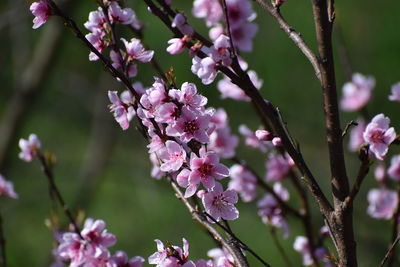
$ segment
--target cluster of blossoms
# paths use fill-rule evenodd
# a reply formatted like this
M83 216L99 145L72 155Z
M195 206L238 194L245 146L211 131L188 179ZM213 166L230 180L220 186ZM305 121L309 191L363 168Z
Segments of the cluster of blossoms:
M358 119L358 126L351 131L350 135L349 150L356 151L364 144L368 145L368 152L381 162L385 161L390 145L396 140L396 133L393 127L389 127L390 119L383 114L377 114L367 125L363 119ZM372 217L378 219L392 219L398 207L398 194L396 191L389 189L388 178L398 182L400 179L400 155L392 157L390 165L387 170L382 163L375 169L375 177L381 187L372 189L368 193L367 199L369 204L366 212ZM353 75L352 81L347 83L343 87L343 98L341 102L342 109L346 111L359 111L365 108L371 97L372 91L375 85L375 81L373 77L366 77L358 73ZM392 101L400 101L400 85L397 83L391 87L391 95L387 98Z
M158 267L231 267L236 266L233 258L231 254L225 249L215 248L208 251L207 255L211 258L210 260L200 259L195 262L189 259L189 244L187 240L183 238L183 249L177 246L169 244L165 245L159 240L154 240L157 244L157 252L151 255L148 260L150 264L155 265Z
M114 25L118 24L127 25L135 29L141 29L142 25L140 21L136 17L136 15L132 9L128 8L121 8L117 1L111 1L109 6L99 7L97 11L90 11L88 21L83 25L91 32L86 35L87 40L101 53L105 48L113 45L113 42L117 42L112 35ZM125 48L124 50L119 50L114 47L110 52L110 57L113 63L113 67L117 69L120 68L130 77L135 77L137 74L137 69L136 62L148 62L152 59L154 52L145 50L139 39L132 38L130 41L121 38ZM92 61L99 60L95 53L91 52L88 57Z
M308 239L308 238L304 236L297 236L293 246L296 251L302 254L303 260L303 266L311 266L314 262L314 257L318 261L322 261L325 267L331 267L336 266L328 259L328 251L322 244L319 248L315 248L313 252ZM320 229L320 236L319 241L320 239L321 245L325 238L329 236L328 227L325 226Z
M192 197L202 184L207 191L202 191L198 194L202 199L205 208L216 220L223 219L231 220L238 218L238 212L234 205L237 201L237 194L231 190L224 191L221 184L217 181L229 176L229 169L219 162L221 157L233 157L239 139L231 134L228 125L226 112L222 110L206 109L207 98L198 93L195 84L187 83L182 84L181 89L169 88L163 80L156 78L152 86L146 90L136 90L140 98L136 114L147 129L147 133L151 140L148 146L151 160L155 164L152 173L157 179L167 175L174 178L181 187L186 188L185 197ZM112 103L110 107L116 119L124 129L128 128L130 119L134 114L132 107L134 99L128 92L124 92L120 97L114 92L108 92Z
M122 251L117 251L112 255L108 249L116 243L116 237L105 229L106 223L101 220L95 220L88 218L85 222L84 227L79 234L74 232L70 232L60 233L57 238L59 243L58 248L53 252L57 261L53 266L64 266L63 262L68 262L70 267L79 266L85 266L124 267L141 267L144 261L143 257L134 257L129 259L126 253Z
M246 0L227 0L226 5L228 12L231 34L235 47L242 51L249 52L253 49L253 44L252 40L255 36L258 30L258 26L251 22L256 18L256 14L253 10L250 1ZM193 4L192 14L198 18L203 18L205 21L207 26L210 27L209 35L212 40L217 40L221 34L227 35L227 29L223 27L224 17L223 9L218 0L195 0Z

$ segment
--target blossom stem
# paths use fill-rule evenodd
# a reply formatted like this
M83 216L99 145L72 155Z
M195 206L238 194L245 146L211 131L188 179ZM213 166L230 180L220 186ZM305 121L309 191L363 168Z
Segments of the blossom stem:
M391 241L394 246L390 246L391 250L387 258L388 264L389 267L393 266L394 264L394 259L393 255L394 253L395 247L398 241L396 243L396 241L399 237L399 233L398 229L400 212L400 184L398 184L397 187L397 195L398 201L396 211L393 216L392 223L392 234Z
M60 192L55 183L54 176L50 166L49 165L45 156L39 151L38 152L38 158L41 164L43 172L44 172L46 176L50 186L52 192L58 201L64 212L67 217L74 228L74 231L79 235L82 240L83 238L80 232L80 229L72 214L72 213L63 198Z
M4 235L3 226L3 219L1 213L0 215L0 254L0 267L7 267L6 247L6 243Z
M231 30L229 17L228 10L226 2L226 0L221 0L222 6L224 11L225 19L226 23L227 31L228 34L231 47L231 57L233 58L237 58L237 54L233 41L232 34Z
M280 253L282 258L288 267L293 267L293 266L290 260L288 255L286 254L285 250L282 246L276 234L276 230L272 226L268 226L268 228L270 232L272 239L279 252Z

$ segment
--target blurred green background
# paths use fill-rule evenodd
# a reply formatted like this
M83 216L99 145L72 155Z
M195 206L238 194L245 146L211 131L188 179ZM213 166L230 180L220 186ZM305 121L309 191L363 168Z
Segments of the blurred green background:
M0 117L3 131L11 130L11 126L4 118L21 113L23 118L15 124L15 132L10 140L11 148L0 152L0 172L13 181L20 200L1 199L0 208L3 218L10 266L49 266L53 235L44 224L51 207L48 194L48 186L37 161L27 165L18 159L18 139L36 132L42 141L43 147L55 153L58 160L55 170L57 183L70 206L84 208L87 216L106 220L109 231L118 236L118 242L112 249L123 249L130 255L140 255L146 258L156 250L155 238L181 245L182 236L189 240L191 257L195 259L202 257L215 245L192 220L185 208L175 197L167 183L150 178L150 166L144 141L134 127L125 132L120 129L107 109L107 90L121 90L122 85L112 80L99 62L88 62L88 51L56 17L37 31L32 30L32 16L29 11L30 1L4 0L0 2ZM256 20L260 27L254 43L254 52L242 55L265 82L261 94L280 108L294 137L299 141L306 160L325 191L329 189L329 173L321 104L321 91L310 64L271 18L254 4L258 16ZM337 18L355 71L375 76L377 83L373 98L368 107L370 114L383 113L392 119L392 125L400 132L399 104L387 101L391 84L400 80L400 17L398 13L400 1L337 1ZM259 121L250 104L220 99L215 83L206 88L190 71L191 60L186 53L172 57L165 52L167 40L171 38L169 31L147 11L142 1L135 0L125 3L135 10L145 25L145 43L155 51L155 57L165 70L174 65L179 85L186 81L195 82L209 99L210 106L223 107L229 112L232 130L236 133L239 124L244 122L254 129L258 127ZM372 220L366 213L366 195L368 188L377 186L370 173L355 204L355 227L360 266L376 266L385 253L390 236L391 222ZM241 214L240 219L231 223L235 233L274 266L284 265L272 242L268 229L257 215L255 204L238 204ZM315 36L310 2L289 0L282 8L282 13L315 51ZM82 28L90 10L96 9L95 1L75 1L68 3L69 13ZM291 247L297 234L303 234L297 220L290 220L292 232L289 238L282 241L295 266L301 266L301 258ZM237 153L263 174L265 157L242 145ZM140 64L137 79L147 86L151 85L154 73L150 66ZM356 154L346 154L349 176L354 179L358 164ZM338 88L347 80L335 47ZM174 0L172 4L190 15L192 1ZM31 64L47 57L51 59L40 75L34 74L39 67ZM201 20L190 17L189 22L206 35L207 31ZM313 204L313 223L320 228L322 220ZM342 115L342 125L359 116L353 112ZM54 51L48 47L40 50L47 37L47 44L57 40ZM250 255L251 266L260 266ZM297 205L297 198L292 194L291 203ZM127 40L132 36L127 32L123 32ZM65 217L60 213L61 221L66 222Z

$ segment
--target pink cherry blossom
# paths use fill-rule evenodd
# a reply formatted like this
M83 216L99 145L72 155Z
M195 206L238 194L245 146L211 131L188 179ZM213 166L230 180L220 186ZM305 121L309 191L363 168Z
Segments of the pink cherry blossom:
M253 21L256 17L256 15L253 10L252 7L251 3L247 0L227 0L226 2L228 10L229 21L233 27L237 25L240 25L246 22Z
M389 177L394 180L399 181L400 181L400 155L398 155L392 157L390 167L389 167L387 172Z
M88 21L84 23L85 28L92 32L101 31L103 31L106 26L107 21L101 8L99 7L97 11L93 11L89 13Z
M159 105L156 109L155 116L155 120L160 123L166 123L170 124L175 122L179 117L180 112L178 107L173 103L171 102L167 102L167 103Z
M362 119L357 119L357 123L359 124L351 129L349 138L349 142L348 147L350 151L355 152L356 152L365 141L364 140L363 134L366 128L366 124L364 120Z
M117 91L109 91L108 96L112 104L109 105L110 111L113 112L115 120L118 122L123 130L127 130L129 127L130 122L135 115L136 113L133 104L134 99L130 91L126 91L122 92L120 97L118 97Z
M262 219L264 223L280 229L282 229L285 238L289 237L289 225L287 220L284 215L282 210L280 207L278 202L275 197L271 193L267 193L262 199L257 202L258 214ZM279 183L275 183L273 188L274 192L278 195L281 200L285 201L289 201L289 192Z
M100 31L96 31L91 33L90 33L85 36L88 41L94 46L99 53L101 53L106 46L106 44L103 39L104 35L104 33ZM89 60L92 61L96 61L99 59L98 57L94 52L90 52L89 56Z
M193 4L193 7L192 12L195 18L204 18L208 27L212 26L222 18L223 12L221 5L220 5L218 0L195 0Z
M250 99L241 88L231 82L230 78L227 77L227 76L223 76L225 77L217 83L217 89L220 91L222 100L223 99L228 98L234 99L240 101L250 101ZM253 83L258 90L262 87L263 81L258 79L256 72L255 72L251 70L247 72L250 78L250 79Z
M211 150L217 153L220 157L225 158L229 158L233 157L236 153L236 147L237 147L239 143L239 139L236 135L232 135L229 127L226 128L216 129L211 133L209 142L208 147Z
M11 198L17 199L18 198L18 194L14 191L14 187L12 182L8 181L0 174L0 196L5 196Z
M216 220L219 221L220 219L229 220L236 220L239 216L239 212L234 205L238 202L238 197L236 192L232 190L223 191L222 185L219 183L215 183L215 186L202 197L202 201L206 211L208 213Z
M367 212L371 217L378 219L385 219L387 220L392 218L397 208L398 202L398 197L397 192L384 188L378 189L372 189L368 192L368 196L367 196L369 204Z
M183 104L190 109L195 110L203 110L204 107L207 103L207 98L199 94L198 94L196 85L193 83L184 82L186 83L183 83L180 90L174 89L169 90L169 96L178 101L178 102Z
M313 261L311 249L308 238L303 236L297 236L296 238L293 246L295 250L301 254L302 254L303 258L303 265L307 266L312 265L314 261Z
M230 174L231 180L229 183L228 188L237 192L240 196L243 202L248 202L252 201L256 197L257 191L257 180L253 173L242 165L236 164L230 168Z
M186 47L188 40L187 36L182 37L184 38L173 38L168 41L169 46L168 46L166 50L168 53L173 55L182 53Z
M202 143L208 143L209 138L206 132L207 127L210 120L210 116L206 115L197 114L184 106L182 109L180 118L172 125L168 125L166 129L166 133L170 136L177 136L184 142L188 142L193 139L194 139Z
M210 266L220 267L235 267L236 265L233 257L228 250L224 247L222 249L220 248L216 248L212 249L207 252L207 256L213 259L213 264L215 264Z
M268 161L266 163L266 180L269 181L278 181L282 179L289 173L290 167L289 163L287 159L281 155L274 154L270 154L269 157Z
M380 160L383 160L388 150L389 145L395 140L396 136L395 131L393 127L389 128L390 119L382 114L377 114L367 126L363 134L364 139L370 146L369 148L372 153L374 153L376 158Z
M276 147L281 146L282 144L281 138L279 137L274 137L272 140L272 144Z
M183 238L183 249L177 246L170 245L166 247L164 245L160 240L156 239L155 241L157 244L157 252L154 253L148 258L149 264L155 265L158 267L197 267L192 261L188 260L189 252L189 244L186 239Z
M394 101L400 102L400 82L397 83L393 85L392 84L391 91L391 95L389 95L389 100Z
M211 52L210 55L212 59L216 62L222 62L223 65L228 66L231 64L231 60L229 48L230 48L230 43L229 39L230 38L225 35L221 34L215 41L213 46L210 48Z
M345 111L356 111L362 109L369 101L371 97L372 91L375 86L375 79L371 76L364 76L359 73L355 73L352 77L352 81L344 84L343 89L343 97L341 101L341 108Z
M82 237L86 240L90 242L90 243L98 246L107 247L114 245L116 241L116 237L112 234L108 233L106 229L105 230L106 225L104 221L102 220L93 220L92 218L88 218L85 222L84 227L81 232Z
M240 25L232 27L231 32L232 37L234 45L240 50L244 52L251 52L253 49L253 39L258 31L258 25L254 23L245 23Z
M110 257L110 259L106 267L142 267L143 264L145 260L141 257L137 256L130 259L128 258L127 254L123 251L116 251L114 255Z
M218 108L220 109L214 110L214 112L211 118L210 123L212 123L215 128L216 129L220 129L228 127L228 116L226 112L223 108Z
M44 0L37 2L33 2L30 7L30 10L35 17L33 21L34 25L33 24L33 29L36 29L43 25L51 14L51 8L50 8L48 0Z
M108 13L110 22L113 23L128 24L132 24L136 18L136 15L134 11L130 8L126 8L122 9L116 1L112 1L108 9Z
M177 28L185 35L189 35L189 36L193 34L193 28L187 24L187 20L185 15L181 13L177 13L172 22L171 27L176 28Z
M191 172L188 179L188 185L187 189L185 193L185 197L193 196L201 182L205 188L210 189L214 187L215 183L215 179L221 179L225 177L229 176L229 169L224 165L219 162L219 158L216 153L210 152L206 152L202 149L200 152L200 158L193 153L192 153L190 161L190 168Z
M21 150L19 154L19 158L27 162L31 162L37 155L37 151L41 148L41 143L36 134L31 134L27 140L21 138L19 142L19 146Z
M239 127L239 131L245 138L245 144L248 146L258 149L262 152L266 152L268 147L267 146L264 142L260 141L255 134L254 131L250 130L246 125L240 125Z
M273 137L273 134L266 130L257 130L256 129L255 134L258 140L263 141L272 141Z
M154 153L150 153L150 160L152 164L151 177L152 177L159 180L160 179L164 176L164 172L161 171L159 166L160 164L157 155Z
M140 39L132 38L129 43L128 41L127 41L123 38L121 38L121 39L125 46L128 57L127 60L130 61L139 61L145 63L151 61L152 58L154 54L154 51L149 50L147 52L141 43Z
M186 160L186 153L184 149L177 143L173 141L169 140L164 144L166 145L166 149L162 150L163 151L159 153L160 158L163 162L160 167L161 171L165 172L169 172L178 171Z
M215 79L217 75L217 64L212 58L208 57L202 59L196 56L192 59L192 64L191 71L195 74L201 79L203 84L207 85L212 83Z

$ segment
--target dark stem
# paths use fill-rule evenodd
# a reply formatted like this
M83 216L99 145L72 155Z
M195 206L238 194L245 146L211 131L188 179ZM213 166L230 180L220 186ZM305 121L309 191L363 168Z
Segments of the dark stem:
M392 228L391 243L395 245L390 246L390 250L391 250L387 257L388 265L390 267L394 265L395 261L394 255L395 247L398 241L396 243L396 241L398 238L399 233L398 229L400 212L400 184L398 184L397 187L397 195L398 199L397 208L392 220Z
M270 232L272 239L279 252L280 253L282 258L288 267L293 267L293 266L290 260L288 255L287 255L285 250L282 246L276 234L276 230L272 226L268 226L268 228Z
M228 10L226 2L226 0L221 0L222 5L224 12L227 29L227 31L231 47L231 56L232 58L236 58L237 57L237 53L234 45L231 31L229 17Z
M0 215L0 254L1 252L0 259L0 267L7 267L7 263L6 248L6 243L3 228L3 219L1 213Z
M49 183L51 189L55 197L59 203L63 210L65 214L74 228L74 231L83 239L82 235L81 235L79 226L78 226L72 213L63 198L55 183L54 178L54 176L50 166L49 165L45 156L39 151L38 152L38 158L41 163L42 169L46 176Z

